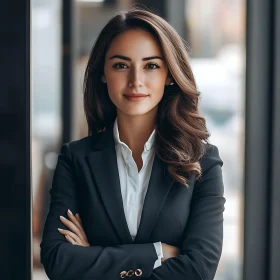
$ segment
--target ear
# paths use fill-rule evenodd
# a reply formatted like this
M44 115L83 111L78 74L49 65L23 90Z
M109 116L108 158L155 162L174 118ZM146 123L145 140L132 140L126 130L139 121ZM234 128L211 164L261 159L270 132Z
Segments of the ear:
M104 83L106 83L106 79L104 75L101 77L101 81Z
M167 76L165 83L165 85L170 85L170 84L173 80L174 79L170 76Z

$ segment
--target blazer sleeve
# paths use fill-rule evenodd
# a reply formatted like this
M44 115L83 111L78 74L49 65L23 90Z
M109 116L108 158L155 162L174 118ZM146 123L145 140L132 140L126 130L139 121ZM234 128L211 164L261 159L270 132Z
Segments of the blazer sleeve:
M75 172L69 148L69 144L64 144L61 149L53 180L52 187L50 191L51 198L49 211L47 217L44 227L42 240L40 245L41 249L40 253L41 261L45 269L46 273L51 280L61 280L92 279L90 280L100 279L105 280L120 279L120 273L123 271L136 270L140 268L143 271L141 276L132 276L131 279L137 278L138 279L147 278L151 275L157 256L153 243L141 244L128 244L111 247L106 247L94 246L84 247L70 244L65 239L64 235L58 232L57 228L67 228L60 220L58 216L63 215L67 216L67 209L71 209L73 213L78 212L77 195L77 186Z
M222 250L223 236L223 215L225 199L223 196L224 190L222 175L222 168L223 163L219 156L218 148L213 145L209 145L206 154L201 160L202 176L195 184L191 203L191 207L189 219L185 230L182 244L180 250L180 256L168 259L160 267L155 269L149 279L154 280L184 279L199 280L212 280L214 278Z

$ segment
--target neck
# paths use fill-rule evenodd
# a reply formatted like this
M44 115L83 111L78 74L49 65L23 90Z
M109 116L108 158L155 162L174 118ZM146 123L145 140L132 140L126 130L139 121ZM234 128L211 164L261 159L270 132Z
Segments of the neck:
M156 117L157 109L154 109L146 114L137 116L129 116L122 113L118 111L117 117L118 123L118 127L120 139L123 142L131 149L134 154L138 154L143 152L144 146L151 134L155 128L156 122Z

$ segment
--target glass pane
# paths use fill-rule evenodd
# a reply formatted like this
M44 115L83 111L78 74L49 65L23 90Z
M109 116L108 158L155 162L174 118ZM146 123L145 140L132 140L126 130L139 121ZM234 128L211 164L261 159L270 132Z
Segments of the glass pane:
M200 112L206 119L207 126L211 134L210 142L217 146L224 163L223 170L226 202L224 216L224 241L222 257L216 275L215 280L241 280L242 264L242 247L240 238L243 231L243 210L242 206L243 198L242 174L243 168L244 136L245 66L245 0L210 1L200 0L186 0L186 18L187 42L191 51L191 63L201 96L200 105Z
M33 280L39 280L48 279L43 270L40 260L40 245L43 226L47 213L49 201L49 190L51 186L52 175L57 161L57 151L59 150L61 135L61 112L60 108L61 66L60 60L61 46L61 10L60 1L54 0L45 1L39 0L32 0L32 32L31 52L32 64L31 74L32 92L32 166L33 214Z

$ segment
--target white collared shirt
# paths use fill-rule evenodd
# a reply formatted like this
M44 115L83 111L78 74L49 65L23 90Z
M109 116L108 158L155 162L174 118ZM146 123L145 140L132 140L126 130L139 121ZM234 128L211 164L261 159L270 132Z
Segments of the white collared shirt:
M135 239L140 222L144 202L145 196L147 191L152 169L155 153L154 149L155 131L154 130L145 144L142 156L143 165L140 171L138 173L138 168L132 156L132 151L125 143L120 140L117 119L116 117L114 124L114 128L113 128L117 161L122 196L125 216L132 239ZM154 265L154 268L161 266L161 258L163 257L162 246L161 242L156 242L154 245L158 258Z

